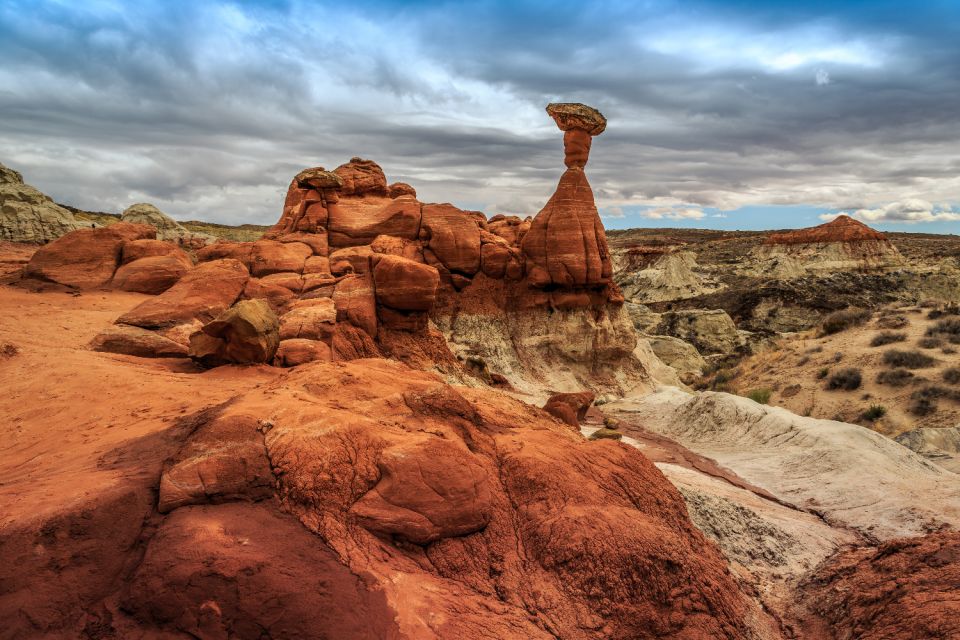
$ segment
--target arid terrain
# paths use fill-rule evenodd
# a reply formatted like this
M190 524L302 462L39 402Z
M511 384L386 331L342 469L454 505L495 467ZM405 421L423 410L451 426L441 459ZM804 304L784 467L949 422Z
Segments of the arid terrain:
M659 229L606 232L584 167L607 120L592 107L563 103L546 107L564 138L563 170L536 217L495 216L419 200L415 186L389 180L377 162L356 157L332 170L312 166L293 176L275 225L263 228L177 222L150 204L133 204L121 214L85 212L59 205L0 165L0 386L0 413L8 427L0 458L0 639L43 638L631 639L824 640L952 639L960 635L960 237L880 233L844 215L815 228L766 233Z

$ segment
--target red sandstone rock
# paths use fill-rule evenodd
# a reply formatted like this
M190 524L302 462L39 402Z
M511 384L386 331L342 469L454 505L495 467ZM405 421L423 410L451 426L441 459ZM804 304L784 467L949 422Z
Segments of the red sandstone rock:
M381 357L381 353L372 338L366 331L346 322L337 322L331 344L332 358L339 361Z
M329 263L332 275L342 275L346 273L366 274L370 272L371 268L370 260L373 255L372 247L364 245L365 246L348 247L334 251L330 254ZM350 267L345 268L344 263Z
M425 240L430 250L439 262L449 271L466 276L472 276L480 270L480 228L473 216L449 204L432 204L423 206L423 219L421 225L420 237Z
M325 256L329 254L327 236L324 229L317 232L297 232L280 235L277 240L284 243L297 242L305 244L311 247L315 256Z
M388 197L395 198L406 195L407 196L411 196L415 198L417 194L414 188L410 185L403 182L396 182L389 185L387 191Z
M275 365L283 367L292 367L316 361L330 361L332 357L331 347L324 341L306 339L290 339L281 341L275 358Z
M145 554L123 595L123 607L145 629L156 628L155 637L166 637L173 631L189 637L211 639L253 639L265 637L322 640L333 638L372 640L398 637L392 613L386 605L382 594L370 592L364 582L343 565L324 543L291 518L263 505L226 504L180 508L165 518L150 540Z
M124 325L111 325L99 333L90 344L92 350L97 351L124 354L140 357L187 357L188 350L185 346L151 331L137 327Z
M555 394L549 398L543 409L560 420L578 429L580 422L586 418L586 413L595 400L595 393L588 391L583 392Z
M303 291L304 285L304 278L300 273L292 272L281 272L263 276L260 280L264 285L271 286L277 286L285 288L295 294L299 294Z
M264 300L242 300L204 326L201 331L191 336L189 356L205 366L219 366L223 364L251 364L272 362L279 344L279 321L276 315Z
M312 256L307 258L304 264L303 273L304 275L313 274L323 274L329 276L330 274L330 259L324 256Z
M544 287L552 285L567 287L607 285L611 280L612 269L606 237L594 200L592 190L582 169L574 168L566 171L561 178L555 193L533 221L522 242L523 251L527 259L527 274L533 286Z
M856 638L860 640L883 640L905 638L943 640L960 638L960 533L946 531L921 537L891 540L874 549L858 549L844 552L826 562L803 586L813 609L829 621L837 638Z
M333 334L337 316L337 311L331 298L318 298L307 302L311 304L293 308L280 318L280 339L285 341L295 339L321 340L329 342Z
M374 338L377 334L377 318L373 279L368 273L364 275L354 275L346 277L337 284L334 291L333 298L336 308L338 322L348 322L365 331L370 336Z
M523 255L520 250L510 246L504 238L486 231L481 231L481 270L489 277L497 279L508 278L514 281L523 277Z
M874 241L888 242L884 234L873 229L864 224L845 215L841 215L831 221L815 227L782 233L770 234L766 240L766 244L795 244Z
M606 119L598 110L580 103L550 103L546 108L547 113L552 117L561 131L581 130L592 136L600 135L605 129L606 125Z
M156 238L156 229L148 225L125 223L121 222L105 227L93 229L81 229L70 232L37 250L30 259L24 272L27 277L48 281L80 289L89 289L108 285L121 260L123 246L125 242Z
M505 240L509 246L519 246L525 234L529 229L531 223L531 219L523 220L515 216L506 217L501 215L493 217L488 223L487 228L488 232L499 236Z
M422 249L419 242L387 235L379 235L371 242L370 247L374 253L380 254L397 255L418 262L424 262Z
M276 284L266 283L263 280L255 278L250 278L243 289L242 296L243 299L264 299L278 316L282 314L290 303L296 298L296 294L289 289Z
M247 270L239 261L228 259L202 263L187 273L172 287L158 296L142 303L119 318L118 323L150 328L166 327L197 319L204 322L212 320L231 306L242 293L249 278Z
M333 247L346 247L370 244L378 235L388 235L411 240L416 239L421 223L421 205L415 198L408 196L401 196L391 200L383 198L370 200L342 201L330 207L329 228L329 244Z
M118 268L113 277L112 286L121 290L155 295L167 290L179 281L181 277L193 268L193 264L189 257L186 253L178 249L179 254L158 255L141 258L124 264Z
M248 267L252 276L261 277L276 273L287 272L301 273L307 258L313 255L313 249L304 243L296 242L280 242L269 240L260 240L252 243L250 260Z
M154 239L141 239L123 242L121 264L124 265L142 258L173 255L186 257L190 261L189 255L181 248L171 242Z
M344 196L386 196L388 192L386 180L384 173L378 164L372 161L354 157L347 163L335 168L334 173L342 179L343 183L340 193Z
M433 308L439 284L439 274L435 268L397 256L384 255L379 257L373 272L377 303L396 310L409 311L428 311Z
M180 507L196 504L217 503L239 500L259 500L271 497L274 492L274 480L256 417L246 414L220 416L205 424L192 434L177 454L166 465L160 479L158 509L163 514Z

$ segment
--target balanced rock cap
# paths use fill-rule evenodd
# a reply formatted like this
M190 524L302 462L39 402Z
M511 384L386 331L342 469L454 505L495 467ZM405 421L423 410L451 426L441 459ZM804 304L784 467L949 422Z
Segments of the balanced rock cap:
M574 129L581 129L593 136L600 135L606 128L606 118L595 108L579 103L550 103L546 108L547 112L555 121L560 130L565 132Z
M343 185L343 179L333 172L327 171L321 167L315 167L306 169L297 174L295 180L299 185L319 189L340 189Z

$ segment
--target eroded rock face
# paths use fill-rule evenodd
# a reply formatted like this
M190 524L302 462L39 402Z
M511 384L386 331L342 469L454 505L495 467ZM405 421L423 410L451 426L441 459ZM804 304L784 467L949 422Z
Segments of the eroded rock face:
M938 640L960 637L960 591L956 588L960 581L960 533L945 531L924 536L892 540L875 549L860 549L844 552L825 563L804 586L812 608L830 622L835 637L874 640L897 638L926 638Z
M52 241L69 232L84 227L70 211L56 204L46 195L24 182L21 173L0 164L0 240L19 242L44 243Z

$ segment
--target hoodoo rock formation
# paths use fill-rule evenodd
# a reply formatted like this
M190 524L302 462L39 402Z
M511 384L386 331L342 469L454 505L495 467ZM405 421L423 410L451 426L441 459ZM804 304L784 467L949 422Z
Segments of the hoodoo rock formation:
M567 288L582 287L605 287L611 282L612 268L605 234L584 169L588 160L592 137L605 131L606 120L599 111L579 104L549 104L546 110L564 133L565 164L568 168L562 176L555 193L533 221L522 242L523 251L528 261L527 273L532 285L539 287L559 286Z
M649 380L631 325L622 308L622 296L610 277L611 265L605 234L584 171L593 135L603 132L607 122L597 110L577 104L552 104L546 109L564 133L566 170L554 195L536 218L492 217L446 204L421 203L412 188L401 183L389 185L382 169L373 161L356 158L330 172L320 166L303 170L292 179L279 221L259 241L214 243L195 251L199 266L189 271L187 254L138 241L127 248L99 243L97 251L138 258L116 272L114 258L84 286L104 286L111 282L128 290L159 295L120 317L118 324L152 331L187 348L206 364L238 360L224 357L205 325L241 300L263 299L279 318L279 339L274 364L291 367L309 361L384 355L458 376L476 374L475 364L483 370L482 380L496 379L545 397L551 392L634 388ZM96 342L99 348L141 353L155 343L165 355L171 351L167 343L127 331L109 331ZM47 271L30 268L28 274L54 279ZM85 234L108 234L109 230L92 230Z

